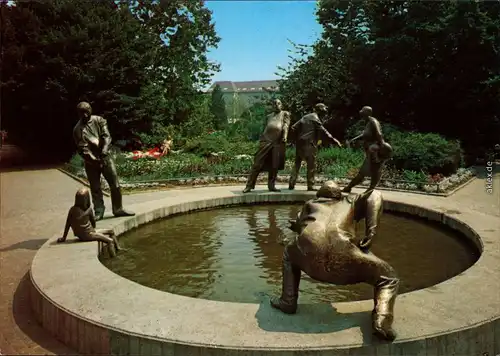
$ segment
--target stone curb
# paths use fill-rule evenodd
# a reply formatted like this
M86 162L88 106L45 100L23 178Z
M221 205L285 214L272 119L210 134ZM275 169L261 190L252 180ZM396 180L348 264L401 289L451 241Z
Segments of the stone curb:
M233 185L237 182L228 181L227 183L222 182L220 183L212 183L195 185L185 184L171 184L172 188L163 186L146 187L146 186L136 188L122 187L124 194L131 194L140 193L146 191L157 190L158 188L162 189L189 188L196 188L207 187L224 186ZM457 186L448 192L440 193L428 192L416 190L408 190L378 186L377 190L400 192L432 196L436 196L447 197L454 194L459 190L466 186L477 178L476 176L472 176L471 178ZM62 172L81 183L87 186L89 186L88 182L67 171L62 168L58 168ZM103 189L103 194L108 197L110 196L109 192ZM361 184L356 187L364 188L368 188L368 185ZM256 181L258 184L266 181L264 179Z
M361 328L343 328L324 334L293 332L278 333L264 330L255 325L255 314L262 305L253 304L217 302L180 296L143 287L115 274L98 262L96 245L92 243L55 244L51 238L38 252L33 261L30 275L33 286L31 299L34 313L43 326L63 342L85 354L99 354L170 355L251 356L303 355L305 351L310 356L360 354L380 355L397 354L409 355L418 353L442 355L462 354L467 355L494 354L500 351L500 297L492 291L500 289L500 267L497 262L500 255L500 242L495 233L498 224L495 218L465 210L457 212L453 203L430 203L429 199L391 194L401 199L386 199L385 209L404 212L439 221L461 232L483 252L479 260L463 273L437 285L401 295L396 304L396 326L400 336L394 344L378 343L365 331L370 329L369 316L373 301L334 303L335 310L342 315L342 324L353 323ZM181 196L131 206L138 214L132 218L106 219L99 222L99 228L112 228L119 234L156 219L193 210L236 204L303 201L315 195L302 191L278 194L266 192L242 195L229 189L216 188L187 192ZM275 316L271 310L265 314L283 325L298 325L305 328L311 317L300 313L294 316ZM367 316L359 320L360 313Z

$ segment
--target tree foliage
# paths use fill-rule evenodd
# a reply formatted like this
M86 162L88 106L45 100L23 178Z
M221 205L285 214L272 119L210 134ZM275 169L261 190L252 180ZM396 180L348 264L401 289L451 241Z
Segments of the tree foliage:
M348 126L361 106L370 104L383 123L391 123L403 128L426 132L433 131L462 141L469 150L481 146L489 146L498 141L500 113L500 2L467 0L461 1L358 1L320 0L317 9L317 18L323 29L321 38L310 47L295 45L295 54L288 68L282 68L283 79L280 84L284 100L291 103L292 110L302 113L320 100L329 105L338 125Z
M228 119L226 109L226 105L221 87L217 84L214 88L211 94L211 99L210 108L211 112L214 117L214 128L218 130L222 129L226 127L228 123Z
M164 128L171 124L179 124L191 117L198 104L197 94L201 86L205 85L218 66L207 59L206 54L209 48L216 46L219 40L212 24L210 11L205 8L202 1L171 1L149 2L104 0L95 2L91 1L49 0L44 1L26 0L17 2L12 6L1 3L2 25L2 76L1 81L2 125L17 142L47 149L53 148L68 155L73 150L72 129L77 120L75 108L78 101L85 100L91 103L96 114L102 115L107 119L115 141L122 139L127 140L139 133L164 138Z

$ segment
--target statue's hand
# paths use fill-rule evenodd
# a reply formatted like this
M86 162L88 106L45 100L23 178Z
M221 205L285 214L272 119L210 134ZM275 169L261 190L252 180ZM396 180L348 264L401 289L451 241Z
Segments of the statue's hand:
M290 225L289 229L295 232L298 232L297 220L291 219L289 221Z
M93 153L88 152L84 154L84 160L90 163L96 163L100 161L92 154Z

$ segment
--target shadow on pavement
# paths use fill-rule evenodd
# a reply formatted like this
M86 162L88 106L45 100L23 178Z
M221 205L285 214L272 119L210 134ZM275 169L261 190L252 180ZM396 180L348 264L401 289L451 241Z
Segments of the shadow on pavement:
M360 329L363 339L363 344L367 345L383 343L373 335L371 325L371 312L340 313L330 304L323 303L311 304L300 304L296 315L286 315L271 307L268 297L267 300L262 301L255 316L259 327L263 330L271 332L282 332L308 334L328 334L352 328Z
M27 240L19 242L7 247L1 248L0 251L2 252L20 249L35 250L35 251L39 249L47 240L48 239L33 239L31 240Z
M19 165L15 164L11 165L2 163L0 166L0 173L16 172L23 171L47 170L60 168L63 164L33 164Z
M56 355L79 355L77 353L58 341L53 337L39 325L34 316L31 309L30 298L30 292L31 284L30 279L28 271L21 280L14 294L12 310L15 322L23 333L42 348Z

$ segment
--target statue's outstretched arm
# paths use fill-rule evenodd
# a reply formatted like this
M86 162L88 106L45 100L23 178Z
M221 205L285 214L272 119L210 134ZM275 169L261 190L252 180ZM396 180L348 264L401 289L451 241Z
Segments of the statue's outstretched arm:
M71 208L68 213L65 225L63 236L56 241L59 242L64 242L67 238L67 236L69 232L70 226L71 228L72 212L73 208Z
M302 208L301 212L299 213L298 214L296 219L290 219L289 221L290 225L289 229L293 231L300 234L305 226L316 219L311 216L311 207L309 203L312 201L308 201Z
M359 247L364 250L368 250L370 248L373 239L376 235L383 209L383 201L382 196L379 191L375 191L374 189L369 189L358 196L354 202L355 220L358 221L364 218L365 220L365 235L359 244Z
M342 147L342 145L340 142L340 141L333 137L333 135L325 128L323 124L319 119L320 118L316 117L312 120L318 130L322 131L329 139L333 141L340 147Z
M290 130L294 130L297 129L298 126L302 123L302 119L300 119L294 123L290 128Z
M348 141L353 142L354 142L360 139L364 136L364 132L355 137Z
M94 213L91 207L85 212L85 213L89 215L89 219L93 228L95 229L96 227L96 222Z

